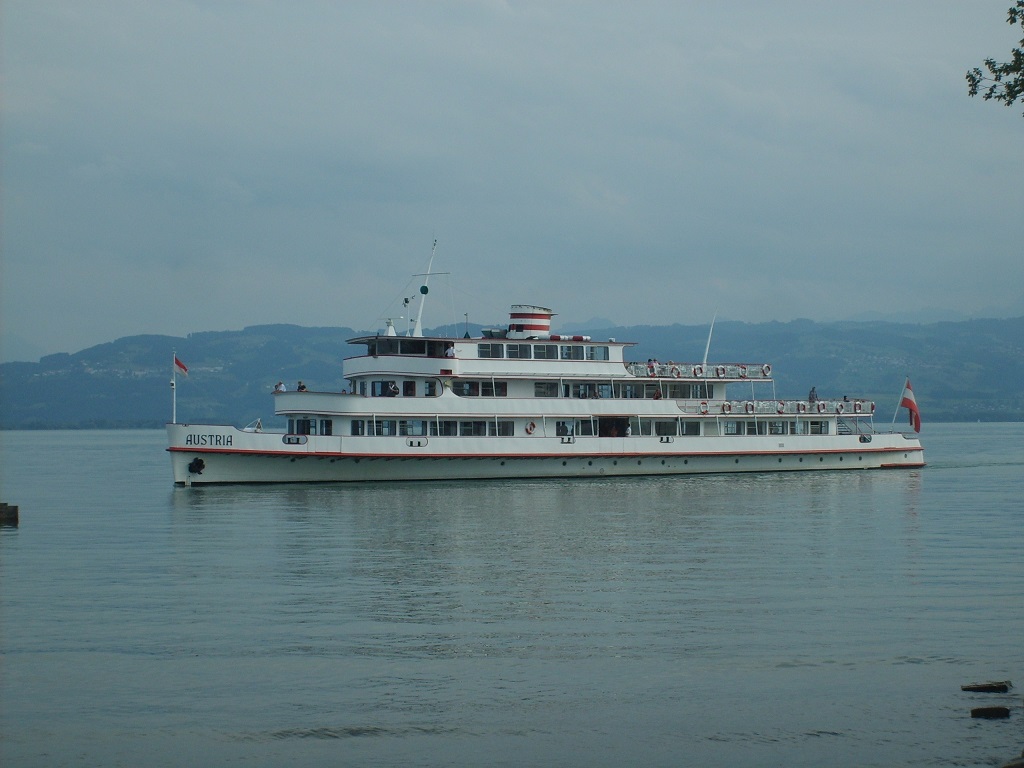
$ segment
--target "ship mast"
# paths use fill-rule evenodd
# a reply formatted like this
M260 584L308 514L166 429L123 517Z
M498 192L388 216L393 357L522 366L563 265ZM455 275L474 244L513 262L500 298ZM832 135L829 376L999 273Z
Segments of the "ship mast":
M436 250L437 241L435 238L432 248L427 270L424 276L424 280L419 290L421 295L421 299L414 324L410 331L409 336L422 337L422 328L421 323L425 299L429 291L428 286L429 279Z

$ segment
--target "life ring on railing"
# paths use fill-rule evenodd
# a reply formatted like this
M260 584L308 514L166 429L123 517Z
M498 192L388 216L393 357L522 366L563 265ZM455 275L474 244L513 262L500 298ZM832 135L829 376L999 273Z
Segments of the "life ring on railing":
M726 373L726 367L723 365L718 365L715 370L716 376L720 378L724 377Z
M762 367L761 369L763 376L768 377L771 375L772 369L771 365L766 363Z
M785 405L784 401L779 401L777 405L777 413L782 415L785 411Z
M862 411L862 403L858 401L854 403L854 412L857 413L861 413Z
M797 405L797 412L801 414L806 413L807 408L807 404L803 402L799 402Z
M843 402L839 402L836 406L836 413L841 414L845 412L845 405Z
M872 415L875 411L875 404L873 401L871 404L871 410L870 408Z
M673 366L671 370L672 376L676 378L680 378L681 376L681 372L678 366Z
M531 422L526 425L525 430L528 435L533 434L536 428L535 422Z
M727 414L731 412L732 408L731 403L726 402L721 405L722 413Z
M823 413L826 411L827 407L826 403L823 401L818 401L817 405L817 409L818 413Z
M753 414L755 410L755 406L754 402L749 401L745 403L745 410L747 414Z
M699 408L699 412L703 415L707 415L709 411L708 407L708 403L705 401L701 401Z
M692 373L694 377L704 377L704 365L697 365L692 368Z
M739 368L739 375L742 379L747 377L747 367L744 365L740 365Z

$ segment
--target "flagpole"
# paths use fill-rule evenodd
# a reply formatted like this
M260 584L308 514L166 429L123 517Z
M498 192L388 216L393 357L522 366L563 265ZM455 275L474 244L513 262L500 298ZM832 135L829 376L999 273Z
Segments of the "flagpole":
M176 350L172 350L172 378L170 383L172 392L172 423L176 424L176 369L177 367L175 362L176 358Z

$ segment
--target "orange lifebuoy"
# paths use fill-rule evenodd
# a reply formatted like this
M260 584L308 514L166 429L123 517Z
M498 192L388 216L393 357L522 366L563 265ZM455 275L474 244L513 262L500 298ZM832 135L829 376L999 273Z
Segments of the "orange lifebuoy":
M536 424L532 421L526 426L525 430L527 434L533 434L536 428Z
M708 414L709 410L708 408L708 404L706 401L702 401L699 408L701 414L704 415Z

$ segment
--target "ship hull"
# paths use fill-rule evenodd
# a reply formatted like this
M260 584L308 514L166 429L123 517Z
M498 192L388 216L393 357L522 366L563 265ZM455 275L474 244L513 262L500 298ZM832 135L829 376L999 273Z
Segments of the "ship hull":
M380 481L593 477L908 468L925 466L919 441L896 432L869 435L789 436L785 439L757 436L674 437L568 438L529 436L501 440L507 447L500 453L493 452L494 442L486 438L396 438L304 436L238 430L230 426L169 424L167 428L175 484L185 485L244 483L316 483Z

